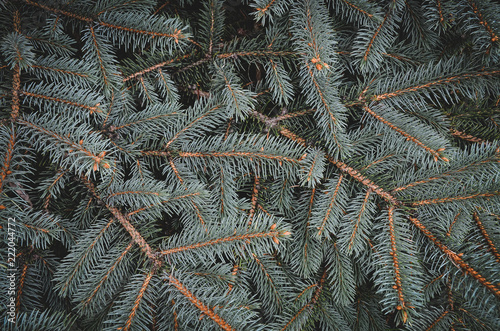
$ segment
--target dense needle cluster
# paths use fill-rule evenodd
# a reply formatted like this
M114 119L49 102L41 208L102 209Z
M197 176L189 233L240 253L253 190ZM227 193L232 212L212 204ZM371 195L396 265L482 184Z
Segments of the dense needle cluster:
M88 0L0 0L0 230L5 241L1 242L0 280L2 329L39 330L490 330L500 330L500 4L493 0ZM15 240L15 265L8 265L12 244ZM15 290L5 280L15 268Z

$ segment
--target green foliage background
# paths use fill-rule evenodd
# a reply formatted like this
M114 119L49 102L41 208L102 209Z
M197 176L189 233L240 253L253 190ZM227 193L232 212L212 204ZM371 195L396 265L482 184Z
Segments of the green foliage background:
M1 0L0 7L0 222L2 235L0 277L2 329L31 330L500 330L500 143L500 4L486 0L236 0L176 1L134 0L65 1ZM9 232L14 219L16 287L9 296ZM6 306L12 296L16 307Z

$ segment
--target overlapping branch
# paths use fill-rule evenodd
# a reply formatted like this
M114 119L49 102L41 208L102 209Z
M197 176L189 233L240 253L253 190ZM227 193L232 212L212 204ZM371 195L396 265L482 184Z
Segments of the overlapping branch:
M499 36L495 34L489 23L488 23L483 14L479 9L476 4L474 0L468 0L468 1L472 8L474 13L477 17L479 19L479 23L484 26L484 27L490 36L491 40L492 44L493 43L499 40Z
M146 255L150 259L155 263L161 263L149 245L139 232L135 228L130 222L128 218L130 215L125 216L118 208L111 206L104 202L101 198L97 193L95 189L94 184L84 177L82 177L81 180L93 195L105 205L106 207L128 232L134 241L141 249Z
M436 150L434 150L426 145L418 139L395 125L384 118L365 105L364 110L372 116L379 121L383 123L407 139L411 141L428 152L433 156L436 162L440 157L443 161L449 161L448 159L442 156L439 152L443 151L445 149L443 148Z
M495 191L497 192L479 193L463 196L459 196L443 198L430 199L418 201L410 203L411 206L415 207L425 205L429 205L445 203L449 202L466 200L478 198L486 198L495 196L500 195L500 191Z
M272 226L270 231L254 233L250 233L209 240L210 241L200 242L186 246L177 247L161 251L160 253L163 255L168 255L191 250L198 249L203 247L210 246L236 241L248 241L255 238L272 238L275 242L279 236L287 236L291 234L290 232L286 231L276 231Z
M455 253L446 246L439 241L417 218L413 217L409 217L409 220L439 248L442 252L446 254L449 259L461 268L467 273L469 274L489 290L496 296L500 299L500 289L495 285L490 282L480 274L473 268L462 259L459 254Z
M371 189L374 192L385 200L389 202L394 205L398 205L402 203L392 195L376 184L368 178L364 176L355 169L340 161L338 161L328 156L328 161L329 161L336 166L343 172L348 174L359 182Z
M371 38L363 55L363 60L366 61L370 53L372 47L377 37L386 23L390 18L392 13L392 10L388 10L385 15L383 19L379 25L375 30Z
M183 295L200 310L203 314L207 316L211 319L223 330L227 331L231 331L236 330L229 325L229 324L198 298L183 284L171 274L168 277L169 283L171 284Z
M466 73L449 77L437 79L421 85L417 85L398 90L391 92L386 93L373 96L373 100L379 101L395 97L409 93L418 91L435 86L449 84L479 77L488 77L493 76L500 75L500 70L493 70L489 71L484 71L473 73Z
M352 233L349 240L348 251L350 251L354 243L360 222L361 222L363 214L365 210L371 193L371 189L368 189L365 195L365 197L361 206L358 217L352 231ZM393 206L389 207L393 209Z
M94 106L90 106L88 105L82 104L72 101L63 99L56 97L47 96L47 95L38 94L26 91L20 91L20 94L31 97L45 100L59 103L72 106L81 108L86 109L90 111L90 114L97 113L102 113L102 111L99 107L99 103Z
M316 304L317 303L323 289L324 283L326 279L327 274L327 270L326 267L318 283L313 285L316 285L316 288L310 301L305 304L290 320L281 330L282 331L286 330L289 326L291 326L294 321L307 309L313 309Z
M135 29L133 28L122 26L117 25L100 20L95 19L90 17L86 17L72 12L55 8L39 3L29 0L25 0L27 4L38 7L45 10L58 14L89 23L103 26L114 29L146 35L153 37L162 37L173 38L177 44L179 40L186 37L181 33L181 30L177 30L173 33L165 33L153 31Z
M134 245L134 241L132 240L129 244L116 260L113 264L107 271L105 275L103 276L90 295L83 301L82 300L83 307L87 306L92 300L103 285L108 279L113 272L117 267L118 265L128 253Z
M334 191L329 205L324 218L323 219L321 225L318 229L318 236L322 236L321 235L325 227L326 223L333 208L338 208L338 207L335 202L338 193L343 179L343 175L340 175L336 186Z
M61 290L64 293L72 281L77 275L79 270L83 265L82 264L85 260L92 250L94 246L95 246L105 233L111 226L114 222L114 218L111 218L105 226L100 230L98 234L90 244L86 250L86 251L79 259L79 263L72 269L71 273L67 276L65 280L64 285Z
M500 262L500 253L491 239L482 222L481 221L477 212L474 212L473 215L474 220L476 223L491 252L495 257L497 262Z
M121 328L121 331L128 331L131 329L132 321L134 317L141 302L145 292L155 272L151 271L150 271L145 278L143 283L135 300L131 311L123 328Z
M388 210L389 228L390 237L391 245L391 254L393 261L393 265L394 271L396 276L395 277L396 289L398 293L399 303L401 304L396 308L399 310L404 310L406 307L406 302L403 293L402 285L401 280L401 274L399 266L399 262L397 254L396 241L396 236L394 228L394 220L393 216L394 212L394 206L390 206Z

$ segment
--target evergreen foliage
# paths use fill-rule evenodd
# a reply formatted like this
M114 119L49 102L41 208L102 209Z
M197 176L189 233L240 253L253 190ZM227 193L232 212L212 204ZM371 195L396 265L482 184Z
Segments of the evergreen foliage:
M2 234L0 272L2 329L35 330L400 330L500 330L500 4L492 0L207 0L199 1L113 0L1 0L0 7L0 222ZM8 227L15 218L16 278L15 294L9 297ZM9 319L8 298L15 297L15 325Z

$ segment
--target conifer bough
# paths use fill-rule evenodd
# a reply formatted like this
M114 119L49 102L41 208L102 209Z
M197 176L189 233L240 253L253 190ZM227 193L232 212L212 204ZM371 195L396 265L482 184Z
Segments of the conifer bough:
M1 246L2 330L500 330L500 266L500 4L492 0L246 0L234 1L76 0L1 0L0 7L0 223L3 239ZM15 283L6 281L15 269Z

